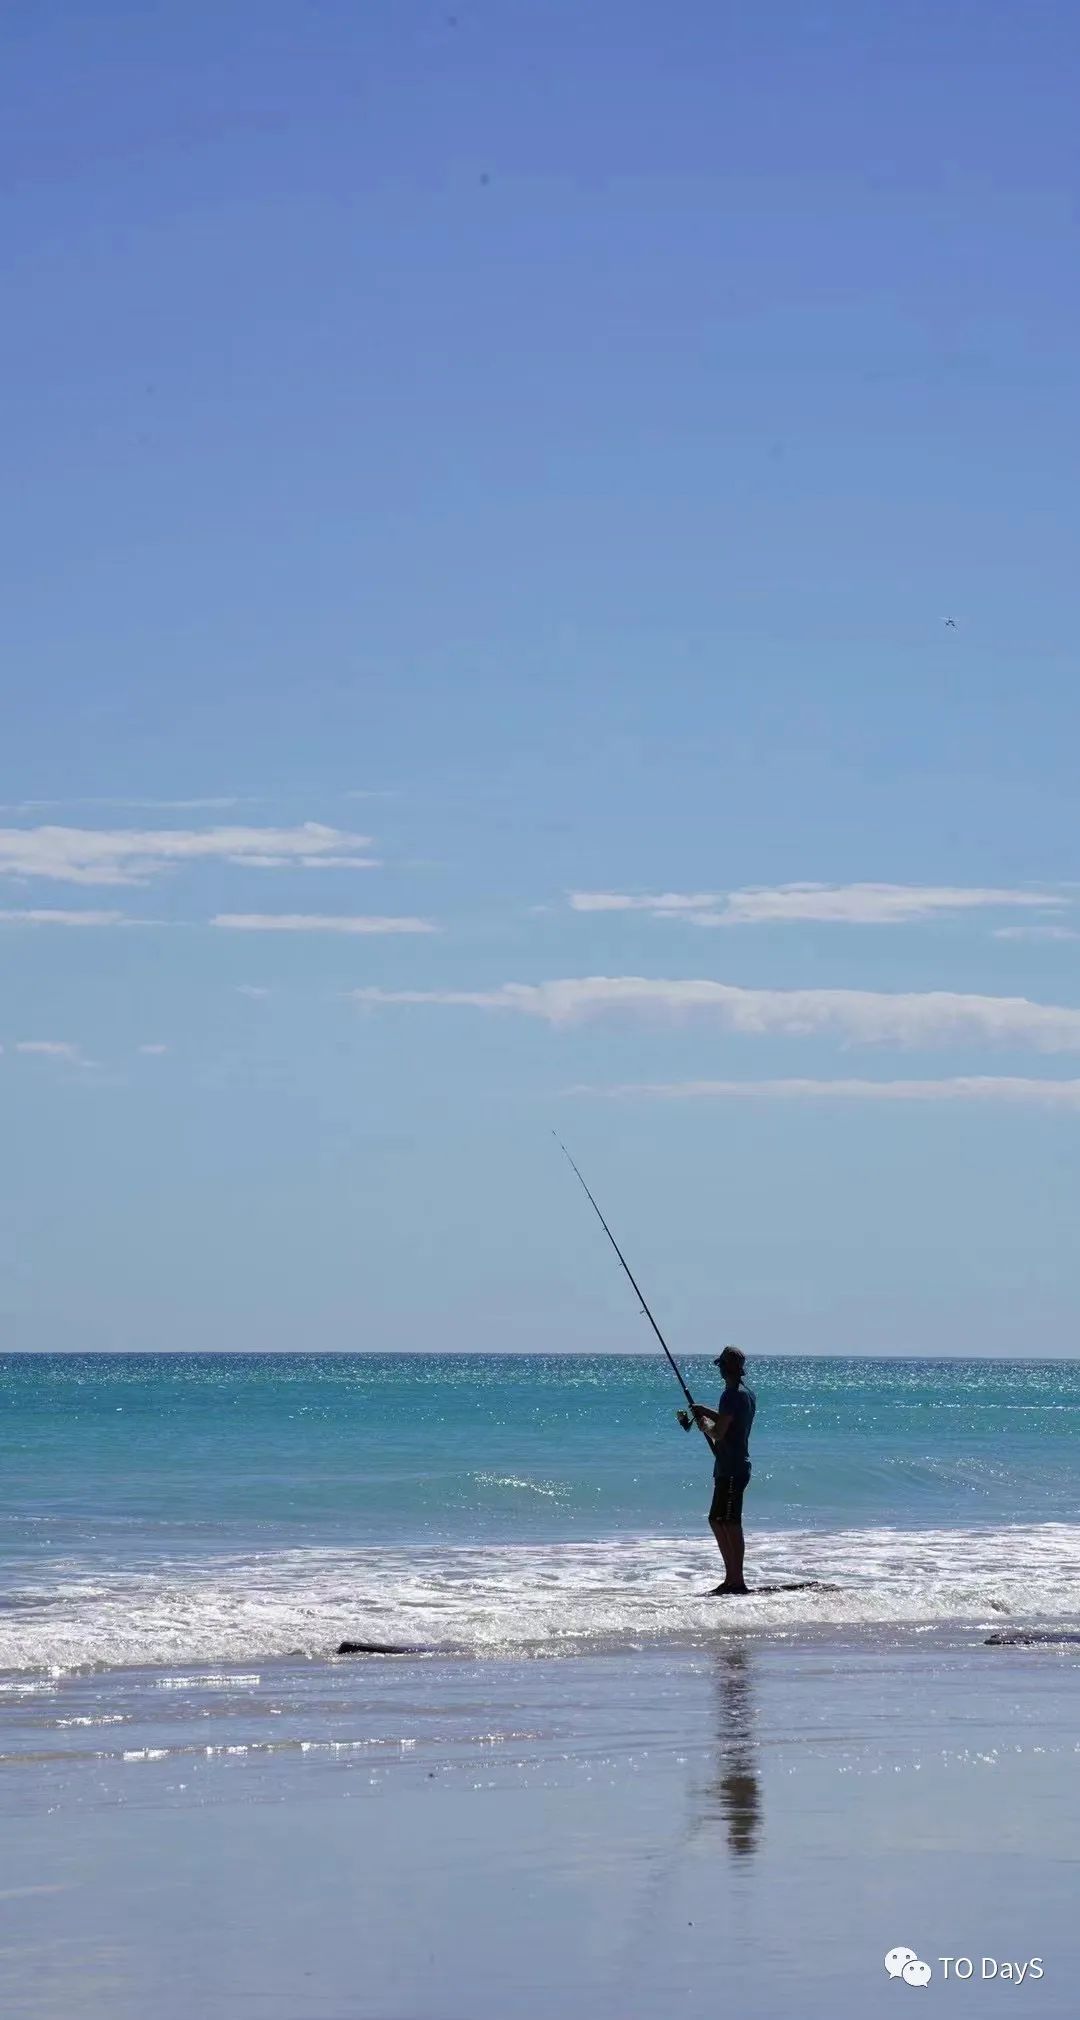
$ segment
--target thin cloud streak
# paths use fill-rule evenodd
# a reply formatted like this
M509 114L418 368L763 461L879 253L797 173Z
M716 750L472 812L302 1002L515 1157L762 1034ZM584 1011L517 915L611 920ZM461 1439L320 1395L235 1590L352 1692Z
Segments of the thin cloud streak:
M255 804L251 796L224 796L169 799L90 796L73 796L69 798L41 798L1 804L3 812L26 813L72 807L97 807L119 810L188 811L222 811L244 804Z
M585 913L600 912L628 912L632 911L655 912L672 916L684 912L711 911L726 902L722 894L707 892L695 894L671 893L652 895L635 895L607 892L572 891L568 895L568 902L572 910Z
M370 837L335 829L313 821L291 828L220 827L189 830L99 830L46 825L27 829L0 829L0 875L23 879L35 877L83 885L142 885L180 863L222 861L248 868L323 867L329 858L351 857L356 867L357 853L371 847ZM367 867L370 858L358 858Z
M301 858L301 867L308 869L372 869L382 867L381 860L373 857L362 857L347 855L336 856L328 855L313 855Z
M298 857L268 855L258 856L247 856L240 854L227 856L224 860L234 866L251 868L276 870L286 868L314 869L339 868L368 870L382 867L380 859L372 857L307 855Z
M249 914L222 914L214 917L210 922L216 928L245 932L287 932L353 935L402 934L430 934L439 929L429 920L411 917Z
M150 924L154 922L131 918L117 911L88 910L78 911L39 909L22 910L0 910L0 925L13 925L107 928Z
M25 1040L16 1042L12 1049L16 1053L26 1055L35 1055L60 1060L70 1064L81 1066L90 1066L95 1064L85 1056L79 1044L68 1041L46 1040Z
M752 1081L708 1080L666 1083L632 1083L608 1086L581 1085L567 1089L568 1094L609 1099L644 1098L671 1101L835 1101L843 1103L942 1103L987 1102L1013 1106L1026 1105L1080 1111L1080 1079L1057 1080L1010 1076L963 1076L939 1079L907 1080L828 1079L796 1078Z
M644 912L654 917L708 927L786 923L901 924L977 909L1023 908L1060 909L1066 901L1059 894L994 888L913 886L883 883L857 883L845 886L798 883L772 887L750 887L726 893L674 893L638 896L608 892L571 892L568 899L571 909L580 912Z
M910 1048L970 1042L1029 1046L1043 1052L1080 1050L1080 1008L1034 1003L1023 997L999 997L941 991L897 994L845 989L753 989L707 980L677 980L595 976L531 984L507 983L488 991L358 989L352 1000L369 1005L426 1004L514 1012L561 1026L616 1012L670 1020L701 1017L719 1028L745 1035L834 1036L855 1044L879 1044Z
M1080 931L1060 925L1046 924L1041 925L1002 927L994 930L992 937L999 939L1035 942L1049 942L1072 941L1080 939Z

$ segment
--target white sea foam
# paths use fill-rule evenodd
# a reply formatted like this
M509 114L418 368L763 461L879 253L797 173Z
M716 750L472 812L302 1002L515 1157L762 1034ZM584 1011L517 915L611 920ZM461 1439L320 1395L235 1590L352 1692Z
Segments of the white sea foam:
M155 1679L157 1689L172 1689L184 1691L218 1689L234 1690L238 1688L255 1687L261 1683L260 1674L238 1674L231 1671L223 1674L185 1674L181 1676L167 1676Z
M74 1728L95 1727L126 1722L126 1714L117 1714L103 1713L96 1715L83 1715L64 1718L60 1717L54 1721L58 1728L70 1727Z
M82 1584L67 1565L62 1602L41 1615L0 1618L0 1668L11 1674L118 1667L166 1669L157 1681L163 1689L232 1689L258 1681L254 1672L228 1673L204 1665L243 1664L294 1654L323 1658L345 1637L485 1655L605 1650L663 1643L702 1644L731 1629L772 1635L823 1628L903 1630L1011 1622L1080 1626L1080 1526L1053 1523L1008 1529L784 1531L753 1539L749 1573L751 1583L806 1577L835 1582L840 1589L717 1603L704 1597L720 1570L708 1541L655 1535L545 1544L281 1551L247 1558L192 1559L101 1580L100 1567ZM8 1682L9 1693L39 1687Z

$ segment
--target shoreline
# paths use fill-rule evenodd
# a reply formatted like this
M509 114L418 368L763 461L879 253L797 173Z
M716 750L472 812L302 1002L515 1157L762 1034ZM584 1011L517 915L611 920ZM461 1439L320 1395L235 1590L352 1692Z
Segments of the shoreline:
M306 1756L356 1753L355 1767L392 1765L395 1775L432 1767L441 1775L477 1746L492 1772L560 1769L568 1743L576 1760L604 1751L615 1731L657 1760L701 1745L701 1705L733 1688L745 1723L753 1698L789 1702L788 1723L801 1732L805 1706L813 1712L803 1736L828 1734L841 1701L858 1704L876 1746L891 1757L921 1759L927 1731L914 1696L933 1685L938 1693L934 1717L946 1739L950 1710L963 1728L975 1718L1007 1723L1004 1707L1066 1704L1080 1674L1080 1637L990 1646L983 1632L963 1639L930 1633L878 1638L838 1634L754 1636L733 1631L707 1646L658 1645L616 1650L430 1654L398 1656L252 1658L247 1664L191 1664L4 1680L5 1750L0 1762L0 1814L19 1786L31 1808L84 1803L91 1787L106 1806L125 1803L134 1785L126 1768L154 1766L157 1782L183 1796L196 1785L168 1780L194 1764L201 1788L232 1761L286 1770ZM1080 1762L1080 1744L1069 1725L1059 1750ZM1040 1758L1052 1750L1049 1726L1032 1745ZM893 1726L886 1726L880 1706L891 1701ZM713 1712L708 1710L704 1737L712 1744ZM43 1775L49 1787L34 1791L33 1775Z
M997 1630L1060 1632L1080 1629L1080 1524L1045 1522L1002 1528L990 1523L958 1529L757 1530L751 1538L749 1576L764 1588L818 1578L820 1589L751 1591L745 1598L713 1597L718 1559L701 1537L659 1533L489 1541L347 1545L305 1542L226 1553L210 1548L149 1554L137 1566L108 1555L29 1566L0 1611L0 1677L145 1671L331 1658L346 1638L478 1659L596 1652L599 1656L637 1648L705 1649L732 1636L823 1643L851 1638L888 1645L907 1635L966 1646Z

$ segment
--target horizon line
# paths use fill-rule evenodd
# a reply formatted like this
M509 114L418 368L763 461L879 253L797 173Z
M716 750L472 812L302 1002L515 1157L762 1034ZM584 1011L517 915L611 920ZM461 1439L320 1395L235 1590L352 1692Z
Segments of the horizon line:
M166 1348L0 1348L0 1359L63 1358L126 1359L294 1359L298 1358L409 1359L493 1359L516 1360L566 1358L655 1360L660 1365L660 1355L649 1347L617 1349L477 1349L281 1348L265 1349L231 1348L210 1349ZM1039 1354L1014 1354L1007 1348L994 1352L945 1352L941 1351L860 1353L848 1350L774 1349L746 1352L747 1362L796 1359L877 1361L1009 1361L1022 1365L1080 1362L1080 1352L1055 1352ZM681 1350L681 1361L714 1360L709 1348Z

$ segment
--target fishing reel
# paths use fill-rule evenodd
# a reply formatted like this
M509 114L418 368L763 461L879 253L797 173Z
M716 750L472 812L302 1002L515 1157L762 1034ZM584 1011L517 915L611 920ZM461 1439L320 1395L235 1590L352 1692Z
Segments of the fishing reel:
M694 1426L694 1421L689 1412L681 1409L675 1412L677 1419L684 1431L689 1432Z

